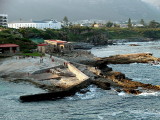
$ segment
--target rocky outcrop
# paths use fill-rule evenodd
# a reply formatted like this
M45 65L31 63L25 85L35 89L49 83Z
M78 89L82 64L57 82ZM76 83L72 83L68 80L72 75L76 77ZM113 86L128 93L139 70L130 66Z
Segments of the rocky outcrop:
M130 54L118 55L102 58L98 58L97 61L97 65L113 64L123 64L138 63L147 63L152 61L156 61L159 59L155 57L153 57L151 53L136 53L134 54Z
M138 94L142 93L143 90L148 90L159 91L160 89L160 87L158 86L153 85L149 84L145 84L140 82L132 81L131 79L124 77L126 76L122 73L113 71L106 71L106 74L103 70L103 72L100 73L102 74L97 74L101 77L93 82L100 87L100 88L105 89L107 88L103 86L107 84L111 86L117 88L115 87L119 88L117 90L117 92L125 91L124 92L132 94Z

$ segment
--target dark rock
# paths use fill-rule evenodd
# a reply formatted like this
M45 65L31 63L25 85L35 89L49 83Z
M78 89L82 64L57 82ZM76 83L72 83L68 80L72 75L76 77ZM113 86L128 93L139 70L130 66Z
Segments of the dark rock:
M90 91L87 89L83 89L79 91L79 93L84 94Z
M129 94L133 94L137 95L143 93L141 91L132 89L123 89L123 91Z
M100 88L104 89L105 90L110 90L111 88L110 89L111 84L109 83L110 82L103 78L97 78L99 79L95 79L95 80L91 82Z
M23 102L31 102L38 101L51 100L55 100L69 96L74 95L76 91L72 90L68 90L70 91L63 91L48 93L44 93L32 95L20 96L20 100Z

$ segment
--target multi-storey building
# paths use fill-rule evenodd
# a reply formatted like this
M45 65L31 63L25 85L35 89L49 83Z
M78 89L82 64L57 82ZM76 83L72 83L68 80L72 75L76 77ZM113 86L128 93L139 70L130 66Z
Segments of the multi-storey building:
M0 14L0 26L7 27L8 25L8 15L6 14Z
M44 21L33 21L25 22L21 21L12 23L8 23L8 27L11 28L19 29L20 28L31 28L44 29L48 28L53 29L60 29L62 25L61 22L55 21L57 20L46 20Z

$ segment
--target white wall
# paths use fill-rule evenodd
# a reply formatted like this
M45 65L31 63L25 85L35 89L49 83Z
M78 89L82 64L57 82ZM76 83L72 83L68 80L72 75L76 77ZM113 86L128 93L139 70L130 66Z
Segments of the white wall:
M61 22L56 22L58 23L8 23L8 27L11 28L19 29L20 28L29 28L30 27L40 29L50 28L53 29L61 29Z
M76 75L76 78L81 82L82 82L89 79L89 77L83 73L78 69L76 67L69 63L70 64L67 64L69 70Z
M1 17L0 20L3 20L0 22L0 26L1 25L5 27L9 26L7 25L8 23L8 15L6 14L0 14L0 18L1 16L2 18ZM4 21L5 19L6 21L7 22ZM5 17L7 18L4 18Z

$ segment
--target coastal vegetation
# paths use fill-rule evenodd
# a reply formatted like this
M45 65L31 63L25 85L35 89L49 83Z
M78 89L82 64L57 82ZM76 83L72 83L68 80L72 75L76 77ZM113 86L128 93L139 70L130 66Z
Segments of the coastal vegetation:
M146 38L159 39L160 37L160 28L122 28L124 29L120 28L108 28L109 34L109 39L123 39L138 38Z
M36 48L36 44L34 43L30 40L24 37L23 36L22 34L17 31L19 30L11 29L2 29L4 30L0 31L0 44L6 44L10 43L13 44L11 43L15 44L20 45L20 48L22 52L31 52L29 51Z

